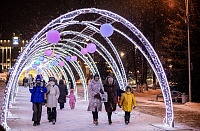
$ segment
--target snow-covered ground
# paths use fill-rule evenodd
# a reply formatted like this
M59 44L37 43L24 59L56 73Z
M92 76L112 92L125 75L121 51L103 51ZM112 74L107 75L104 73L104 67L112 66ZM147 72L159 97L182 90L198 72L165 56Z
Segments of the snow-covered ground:
M13 130L26 131L56 131L54 130L61 131L134 131L152 131L175 130L199 130L197 127L196 129L187 126L182 123L176 123L175 128L168 128L162 124L163 116L157 116L145 114L138 109L143 105L148 106L153 105L154 102L150 100L152 98L156 99L152 94L151 97L141 97L146 93L136 94L136 100L138 97L138 107L132 111L131 116L131 120L129 125L125 125L124 120L124 112L119 108L117 108L117 111L113 113L112 119L113 123L112 125L109 125L107 119L107 115L105 111L103 105L103 111L99 113L99 125L94 125L93 123L92 116L91 112L87 111L88 102L83 100L83 97L79 94L80 97L78 98L75 109L71 110L69 106L68 101L65 105L65 108L62 110L60 110L58 105L57 112L57 121L55 125L52 125L52 123L49 123L47 119L46 107L43 106L41 125L34 128L32 120L31 122L32 116L32 104L30 101L30 94L28 88L20 87L18 95L16 99L16 103L12 104L14 109L10 109L13 115L17 119L8 119L8 124ZM154 103L154 105L163 107L165 105L161 102L158 102L158 105ZM149 99L149 103L145 103L148 101Z

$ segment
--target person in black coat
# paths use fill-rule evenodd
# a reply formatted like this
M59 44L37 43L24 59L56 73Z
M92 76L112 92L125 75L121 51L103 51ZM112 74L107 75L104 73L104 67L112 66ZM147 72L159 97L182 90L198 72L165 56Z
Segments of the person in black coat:
M108 119L108 123L111 124L112 124L111 115L112 117L112 112L116 110L116 106L118 102L118 92L125 92L119 88L115 81L113 77L109 76L108 76L105 81L105 84L103 85L104 87L104 91L107 92L108 97L108 101L106 102L104 102L106 112L107 112Z
M116 85L115 86L115 82L113 78L114 77L108 76L106 79L104 86L104 91L107 92L108 96L108 101L106 102L104 102L106 113L107 111L108 119L108 123L110 124L112 123L111 118L112 112L116 110L117 98L118 98L117 95L117 89L118 89Z
M61 79L59 82L58 88L59 86L60 95L58 101L58 102L60 105L60 106L61 111L64 107L64 103L66 103L66 95L68 95L68 90L66 85L65 85L63 80Z

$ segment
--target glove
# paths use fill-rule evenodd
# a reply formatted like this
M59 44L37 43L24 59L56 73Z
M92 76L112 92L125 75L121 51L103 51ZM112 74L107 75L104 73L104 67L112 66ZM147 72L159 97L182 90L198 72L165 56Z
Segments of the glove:
M94 97L101 100L101 97L99 93L98 93L94 95Z
M103 94L104 94L104 92L101 88L100 90L100 93Z

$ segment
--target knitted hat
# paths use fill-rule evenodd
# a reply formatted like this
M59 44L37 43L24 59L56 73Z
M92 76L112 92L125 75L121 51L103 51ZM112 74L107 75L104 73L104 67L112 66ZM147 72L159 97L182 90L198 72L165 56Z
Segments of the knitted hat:
M39 75L36 76L36 81L41 81L41 76Z
M97 72L94 76L94 78L96 77L100 77L99 76Z

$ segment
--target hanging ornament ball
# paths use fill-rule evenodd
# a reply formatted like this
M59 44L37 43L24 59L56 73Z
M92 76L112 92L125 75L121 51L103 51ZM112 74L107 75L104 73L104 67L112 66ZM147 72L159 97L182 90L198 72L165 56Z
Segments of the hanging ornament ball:
M100 30L100 34L104 37L108 37L112 35L114 30L112 25L107 23L102 25L101 24Z
M82 48L81 51L81 52L83 55L87 54L87 49L86 48Z
M50 57L54 57L54 53L53 51Z
M56 59L59 59L60 57L60 55L56 54Z
M40 60L36 60L35 64L38 65L40 65Z
M52 66L55 64L52 62L49 64Z
M57 43L60 39L60 33L56 30L49 30L46 35L46 38L48 42L53 44Z
M47 56L51 56L53 52L51 51L53 50L46 50L45 53Z
M96 45L92 43L89 43L86 48L89 53L94 53L96 50Z
M70 56L66 56L66 60L68 61L72 58Z
M36 68L38 67L34 64L33 63L32 68Z
M71 59L73 61L77 61L77 56L72 56Z
M42 56L40 56L39 59L40 61L44 61L44 57Z
M57 66L59 64L57 63L59 62L55 61L54 60L53 65Z
M43 63L46 63L48 61L47 58L44 58Z
M63 67L65 63L63 62L65 61L60 61L59 64L62 68Z

